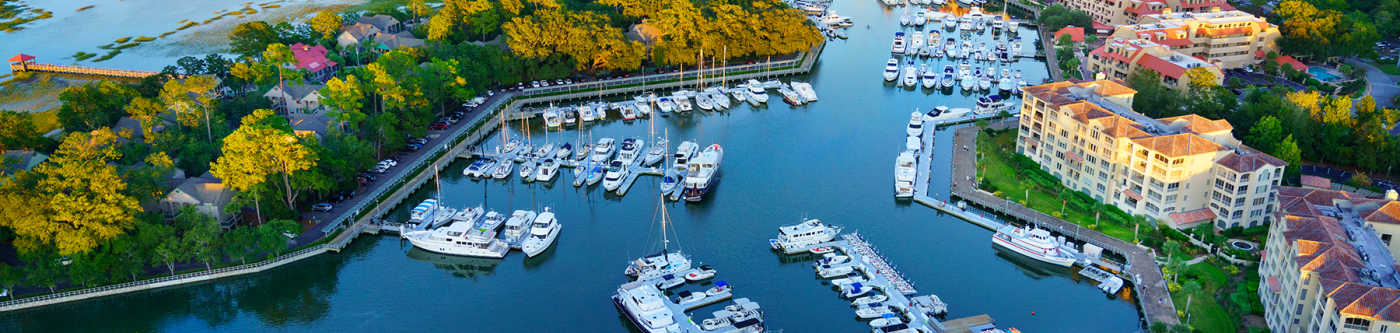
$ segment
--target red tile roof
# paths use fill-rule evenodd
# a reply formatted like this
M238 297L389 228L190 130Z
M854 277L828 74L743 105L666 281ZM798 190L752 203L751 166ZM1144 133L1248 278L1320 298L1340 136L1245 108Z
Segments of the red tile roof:
M9 61L13 62L17 62L30 60L35 59L35 57L30 55L24 54L21 53L9 59Z
M1186 46L1192 45L1195 43L1188 39L1170 39L1154 40L1153 42L1167 46L1171 47Z
M1067 34L1072 35L1071 39L1076 42L1084 42L1084 27L1076 27L1070 26L1061 29L1054 33L1054 40L1059 41L1062 35Z
M1180 4L1181 8L1191 8L1214 7L1221 7L1221 11L1232 11L1236 8L1224 1L1219 1L1217 2L1189 3L1183 2Z
M1247 155L1241 155L1236 153L1232 153L1215 162L1220 165L1231 169L1238 172L1250 172L1258 170L1266 166L1282 167L1287 165L1287 163L1269 155L1254 151ZM1248 148L1241 144L1240 148ZM1240 149L1242 152L1246 149Z
M329 67L334 67L337 63L327 58L328 50L322 45L310 46L300 43L289 46L297 62L297 69L305 69L313 72L317 72Z
M1217 217L1214 212L1207 208L1177 213L1170 213L1169 215L1175 223L1179 225L1214 219Z
M1173 158L1177 157L1195 155L1216 152L1227 148L1220 145L1195 135L1183 133L1182 134L1134 139L1133 142Z
M1097 31L1110 31L1115 28L1114 27L1114 26L1094 21L1093 20L1092 24L1092 28L1096 30Z
M1344 314L1357 316L1372 317L1388 306L1395 302L1400 295L1400 290L1385 288L1378 288L1374 287L1360 298L1348 306L1341 308L1341 313Z
M1331 183L1330 179L1323 177L1314 176L1306 175L1301 175L1301 183L1305 186L1315 187L1325 189L1331 189Z
M1223 119L1213 120L1193 114L1183 116L1163 118L1157 120L1164 124L1171 125L1180 122L1186 122L1182 125L1182 129L1188 132L1199 134L1203 134L1224 131L1232 130L1233 126L1227 121Z
M1294 70L1305 71L1310 67L1290 56L1284 55L1276 58L1275 62L1276 60L1281 68L1285 64L1290 64Z
M1362 220L1375 223L1400 224L1400 202L1394 201L1389 201L1375 211L1365 216Z
M1233 28L1217 28L1215 29L1199 28L1195 31L1197 36L1223 36L1252 33L1255 31L1250 27L1237 27Z
M1171 62L1149 54L1140 57L1137 64L1157 72L1165 76L1178 79L1182 77L1186 68Z
M1149 7L1149 3L1142 3L1135 7L1130 7L1127 11L1138 15L1139 16L1143 16L1156 14L1160 14L1163 12L1160 10L1153 10Z

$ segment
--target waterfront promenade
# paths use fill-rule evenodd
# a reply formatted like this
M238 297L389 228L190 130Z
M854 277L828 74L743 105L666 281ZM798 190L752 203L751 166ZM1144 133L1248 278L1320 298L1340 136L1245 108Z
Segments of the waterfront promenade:
M1078 225L1054 217L997 197L971 186L972 182L966 180L975 178L977 153L976 138L981 129L973 125L955 130L952 178L952 195L962 198L983 208L1018 218L1028 223L1033 223L1047 229L1072 230L1080 230ZM1125 253L1119 253L1126 258L1128 266L1125 272L1129 276L1124 280L1134 282L1138 293L1136 297L1144 317L1148 323L1162 322L1171 327L1179 323L1175 308L1166 288L1166 283L1152 253L1143 247L1090 230L1076 231L1075 237L1094 243L1103 244L1117 248ZM1016 120L996 123L990 128L1015 128Z

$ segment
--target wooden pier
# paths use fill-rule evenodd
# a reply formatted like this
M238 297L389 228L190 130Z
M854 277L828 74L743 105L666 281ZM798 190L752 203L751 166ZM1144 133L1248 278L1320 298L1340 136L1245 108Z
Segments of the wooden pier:
M129 70L100 68L77 66L46 64L37 63L34 56L23 54L19 54L9 59L11 71L16 73L21 72L43 72L69 74L75 74L131 78L142 78L154 75L159 75L161 72Z

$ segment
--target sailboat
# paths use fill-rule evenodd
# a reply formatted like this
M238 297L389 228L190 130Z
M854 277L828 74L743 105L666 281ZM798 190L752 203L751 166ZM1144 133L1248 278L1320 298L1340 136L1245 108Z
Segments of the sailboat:
M669 239L666 233L666 225L669 219L663 197L659 199L660 219L663 241L663 248L660 252L637 259L630 263L624 274L634 277L638 281L646 281L662 277L666 275L682 273L691 269L691 260L680 252L669 252Z

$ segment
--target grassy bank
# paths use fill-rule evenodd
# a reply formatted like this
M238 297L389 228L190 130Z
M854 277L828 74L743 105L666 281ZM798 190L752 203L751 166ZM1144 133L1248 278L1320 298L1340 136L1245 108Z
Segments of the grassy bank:
M1215 296L1216 292L1228 282L1228 278L1225 272L1207 262L1197 263L1184 269L1178 282L1185 284L1190 278L1201 284L1201 291L1191 295L1189 309L1190 325L1203 332L1234 332L1238 326L1236 320L1222 308ZM1172 300L1179 311L1186 311L1188 294L1178 291L1171 294ZM1187 321L1184 317L1183 323Z
M1120 219L1116 216L1104 211L1100 216L1099 222L1095 223L1095 213L1086 209L1077 209L1074 202L1066 203L1060 198L1060 191L1065 188L1057 183L1048 188L1043 184L1023 179L1034 170L1024 170L1012 159L1016 156L1014 140L1017 134L1015 130L996 131L994 135L991 130L980 132L978 139L978 149L981 156L978 162L978 176L983 183L982 188L990 192L999 193L999 197L1017 202L1037 211L1051 215L1057 215L1063 210L1062 219L1128 242L1134 243L1134 231L1128 226L1112 223Z

